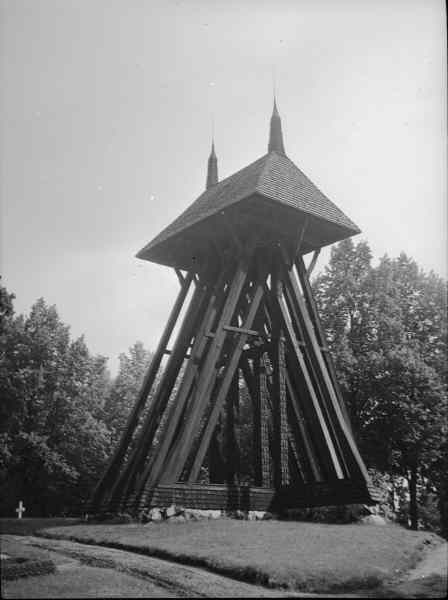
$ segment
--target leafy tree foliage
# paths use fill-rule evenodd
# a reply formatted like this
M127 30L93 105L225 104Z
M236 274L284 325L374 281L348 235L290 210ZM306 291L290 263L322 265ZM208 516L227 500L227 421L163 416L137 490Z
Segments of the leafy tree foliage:
M117 443L126 425L127 419L134 405L144 378L145 373L152 358L152 353L145 349L142 342L138 341L129 349L128 354L124 353L120 354L119 359L119 370L106 401L104 413L106 423L111 432L114 445Z
M447 436L446 343L446 283L433 273L426 274L420 270L415 262L402 253L397 259L382 258L377 267L372 267L370 250L364 241L355 246L351 240L346 240L333 249L329 264L313 285L345 398L356 435L369 465L408 478L410 494L410 515L413 527L417 527L417 484L420 478L431 479L436 465L440 465ZM434 483L442 495L442 478L434 478Z
M74 341L70 340L69 327L61 322L54 306L47 306L43 299L39 299L33 306L28 317L19 316L11 320L0 336L1 353L0 366L0 433L2 442L0 483L3 500L2 512L10 513L18 499L24 500L30 514L48 514L70 509L86 501L91 487L98 476L110 449L110 434L102 419L102 412L109 385L109 378L104 357L91 357L83 338Z

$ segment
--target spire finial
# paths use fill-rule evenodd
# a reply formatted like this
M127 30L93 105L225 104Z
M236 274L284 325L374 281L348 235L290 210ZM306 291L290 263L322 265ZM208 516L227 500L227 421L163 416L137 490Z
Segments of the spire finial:
M270 122L270 131L268 147L268 152L274 151L281 154L285 154L281 122L281 119L277 107L276 100L275 81L274 84L274 96L273 111Z
M207 176L206 183L206 189L208 189L214 185L218 183L218 174L217 157L215 152L214 135L214 125L212 119L212 140L211 151L210 155L208 159Z

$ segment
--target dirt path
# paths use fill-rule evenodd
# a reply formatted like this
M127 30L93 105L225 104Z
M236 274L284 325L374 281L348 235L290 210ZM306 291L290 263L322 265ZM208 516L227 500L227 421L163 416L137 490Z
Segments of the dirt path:
M426 554L416 567L407 573L395 583L380 590L379 596L386 597L409 598L446 598L448 593L448 543L444 543L434 548L430 548Z
M427 555L423 559L413 570L408 573L407 578L410 580L416 580L436 574L445 573L445 577L448 569L448 543L444 543L438 547L429 551Z

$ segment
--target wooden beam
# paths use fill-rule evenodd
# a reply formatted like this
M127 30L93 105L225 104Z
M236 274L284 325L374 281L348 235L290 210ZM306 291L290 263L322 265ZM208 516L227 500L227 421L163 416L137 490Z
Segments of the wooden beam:
M303 340L302 345L302 349L313 385L316 394L319 399L322 412L333 441L341 467L346 475L347 473L347 465L345 461L343 450L330 412L328 406L328 391L326 387L326 383L322 375L319 364L315 356L315 348L312 344L309 337L314 332L309 332L306 327L304 319L306 318L306 307L300 303L301 299L299 290L295 289L289 278L290 278L291 272L284 269L285 275L284 296L297 334Z
M321 248L318 249L313 252L313 256L307 271L306 274L307 278L309 279L316 264L321 250ZM302 260L301 256L299 260Z
M210 483L224 483L225 477L225 464L222 456L221 445L219 441L222 425L219 420L218 423L213 434L208 455L209 477Z
M224 326L224 330L234 333L245 334L245 335L263 338L267 337L265 335L265 334L255 330L242 328L243 327L228 326Z
M121 437L120 441L107 466L102 477L95 489L92 498L92 504L93 508L100 505L104 495L113 484L130 443L139 420L140 415L146 403L149 393L157 375L163 355L184 303L193 279L193 273L188 273L187 277L180 290L156 350L154 354L139 391L135 405L129 416Z
M309 479L303 467L300 454L298 447L297 437L293 431L293 427L288 421L288 442L291 452L291 457L293 461L291 460L295 466L300 480L296 483L300 483L304 484L308 483ZM295 481L290 468L290 481L294 486Z
M349 470L347 458L350 458L344 450L337 416L335 413L332 405L335 398L335 394L331 379L329 377L325 362L319 345L315 328L310 318L306 304L299 290L297 279L293 270L290 270L286 275L286 287L291 296L291 300L298 312L303 336L305 340L305 352L308 358L310 365L310 371L313 376L322 399L322 409L326 416L328 425L331 430L340 461L346 475L349 476Z
M306 364L298 344L296 335L288 313L281 285L278 285L276 295L278 304L282 318L284 331L293 350L301 372L319 424L320 431L325 441L324 447L329 460L329 464L337 478L343 478L344 474L341 468L335 448L318 399Z
M223 289L229 272L226 270L221 272L213 288L213 292L210 301L204 314L202 322L198 329L191 351L192 357L188 363L174 403L168 416L166 429L162 433L157 453L150 457L139 483L139 492L142 493L144 486L153 487L159 478L186 406L189 395L208 343L205 333L214 323L225 300Z
M260 352L259 350L257 357L254 361L254 371L253 373L248 360L243 352L240 363L243 375L252 403L252 414L253 444L252 452L253 454L253 464L254 484L257 486L262 486L261 457L261 423L260 400L259 388Z
M301 248L305 233L308 226L309 218L305 217L299 233L296 245L293 254L292 259L293 260L288 262L289 266L293 266L292 265Z
M206 452L210 442L210 437L215 426L225 398L241 357L242 350L247 340L247 334L241 334L235 345L217 393L210 415L203 431L202 436L192 469L189 476L189 481L194 481L196 480ZM250 329L257 313L263 294L263 284L258 284L251 303L248 314L244 323L244 328Z
M201 313L201 307L204 300L207 296L207 287L197 286L190 303L169 359L149 408L136 446L127 464L120 475L113 490L113 498L117 498L122 495L126 496L128 492L132 487L136 475L142 468L152 444L163 414L168 402L170 394L174 385L183 362L186 350L189 345L195 329L196 320Z
M216 380L216 364L220 356L227 334L223 327L231 322L247 277L249 262L248 256L244 256L240 260L234 275L216 330L216 334L210 343L207 355L198 380L194 398L188 418L182 423L176 443L167 458L163 473L160 473L160 483L167 483L177 481L183 469L188 456L188 452L193 442L193 434L197 430Z
M333 410L338 428L342 433L345 439L351 454L350 458L351 465L357 472L351 475L360 476L367 482L369 479L368 473L360 454L349 427L347 426L346 418L341 409L341 402L342 398L338 399L336 390L339 389L333 383L333 379L330 375L327 366L330 362L326 362L319 350L317 342L315 338L313 326L306 310L304 310L304 314L307 330L309 331L310 339L313 348L329 393L330 405ZM292 272L290 280L295 282L294 274ZM307 288L307 295L312 296Z
M286 387L285 340L280 326L276 332L276 341L272 358L274 378L272 400L273 405L274 445L273 451L274 457L274 487L279 488L285 486L289 483L288 434L288 429L286 407Z
M334 366L331 354L327 345L326 337L322 326L314 297L312 291L311 286L304 263L303 258L299 257L295 264L297 273L302 286L304 297L317 334L321 349L326 354L324 355L328 370L339 401L340 405L348 426L353 435L349 416L341 393Z
M239 393L238 370L237 368L225 401L225 429L224 442L225 468L225 480L227 484L234 484L239 483L238 479L239 471L239 453L238 442L235 433L235 409L238 405L239 401Z
M259 384L261 423L260 433L261 445L261 471L262 487L273 488L273 481L271 465L270 438L269 434L270 424L270 412L272 415L272 410L268 388L268 384L267 367L265 359L265 352L260 357Z
M171 355L173 351L174 350L168 349L167 348L164 352L165 355ZM184 357L184 359L188 359L191 358L191 354L187 353L186 353Z
M185 282L185 279L181 272L181 270L177 268L174 268L175 272L181 286L183 286Z
M315 481L323 481L323 478L320 466L314 448L314 444L307 428L307 422L304 416L298 399L298 395L296 389L292 384L290 375L287 370L286 377L286 382L290 400L290 405L293 411L295 418L295 423L299 429L300 434L300 438L303 443L306 457L310 466L312 476Z

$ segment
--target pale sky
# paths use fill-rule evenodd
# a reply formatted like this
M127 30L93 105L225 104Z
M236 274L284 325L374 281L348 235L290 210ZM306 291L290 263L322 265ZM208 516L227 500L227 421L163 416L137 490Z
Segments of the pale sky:
M213 116L220 178L226 177L266 153L274 71L287 154L364 232L354 240L367 239L375 256L396 256L403 250L427 270L447 275L446 152L446 43L444 3L438 0L211 0L0 0L0 189L1 223L0 272L8 289L16 294L16 312L26 312L39 296L57 307L63 321L70 324L73 336L84 334L91 350L109 357L112 371L116 370L117 356L139 339L154 350L177 292L178 282L173 270L136 259L133 255L203 192ZM322 268L329 253L319 260Z

